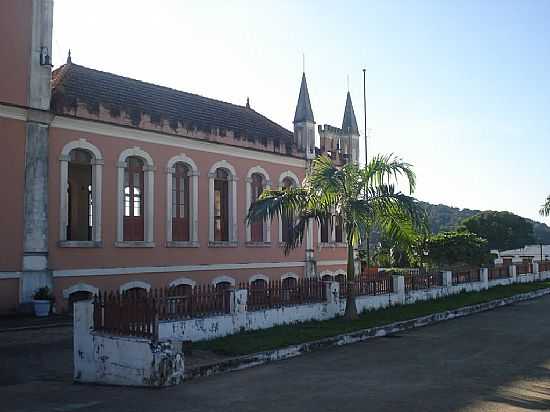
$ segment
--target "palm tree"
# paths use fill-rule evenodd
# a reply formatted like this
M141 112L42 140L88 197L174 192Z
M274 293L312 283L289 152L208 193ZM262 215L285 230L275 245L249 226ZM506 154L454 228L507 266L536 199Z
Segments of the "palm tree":
M549 194L545 202L539 212L542 216L550 216L550 196Z
M375 225L389 238L399 240L410 239L413 232L424 223L424 211L414 198L401 192L396 189L397 180L407 183L409 193L413 193L415 186L415 175L410 164L404 162L394 155L377 155L364 168L352 163L337 168L328 157L323 155L314 160L302 187L277 190L265 190L255 202L251 204L247 216L247 223L274 219L277 215L283 222L290 222L284 244L285 254L301 245L309 225L316 221L320 224L329 221L334 215L343 223L347 246L347 269L348 293L345 317L349 319L356 318L357 314L352 283L355 278L354 261L354 252L361 240L361 233L368 233L368 229Z

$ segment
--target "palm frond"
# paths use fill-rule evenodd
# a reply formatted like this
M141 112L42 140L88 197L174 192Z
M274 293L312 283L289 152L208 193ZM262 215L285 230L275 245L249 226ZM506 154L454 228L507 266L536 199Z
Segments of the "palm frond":
M392 154L387 155L378 155L374 156L364 169L364 178L368 186L377 186L389 183L391 181L398 181L401 176L405 178L409 187L409 193L413 193L416 186L416 176L410 163L405 162L400 158Z
M550 195L549 195L546 200L546 201L542 206L539 212L541 216L550 216Z

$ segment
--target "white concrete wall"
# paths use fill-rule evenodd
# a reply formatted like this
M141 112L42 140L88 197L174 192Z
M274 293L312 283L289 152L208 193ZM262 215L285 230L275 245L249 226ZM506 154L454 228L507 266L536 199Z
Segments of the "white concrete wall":
M327 320L343 313L338 296L340 285L336 282L329 282L327 286L328 301L323 303L316 303L276 308L266 310L246 311L247 290L243 289L237 290L233 293L232 313L210 317L190 319L178 321L164 321L159 323L159 340L165 339L198 341L207 340L230 335L242 331L264 329L279 325L316 320Z
M329 300L327 303L319 303L285 307L254 311L246 311L246 290L238 290L234 292L232 304L232 313L204 318L159 322L159 339L187 340L194 341L208 340L230 335L243 331L264 329L279 325L316 320L324 320L343 315L345 311L346 302L344 298L340 299L338 286L336 282L327 283ZM550 278L550 271L540 274L531 274L515 276L515 271L511 271L512 277L488 281L488 269L481 269L479 282L452 285L452 272L444 272L444 286L428 289L405 292L403 275L394 276L394 293L374 296L356 296L356 306L359 313L388 307L400 304L411 304L417 302L430 300L458 294L462 292L470 292L481 291L495 286L531 282L537 280Z
M107 336L92 332L92 306L90 302L76 302L75 307L75 335L74 346L75 368L75 381L138 386L162 386L176 383L183 379L183 356L173 342L209 340L245 331L264 329L279 325L316 320L327 320L344 314L347 301L339 296L339 286L337 282L327 282L327 302L308 304L253 311L247 311L247 291L243 289L232 291L231 313L217 316L177 321L160 321L158 334L160 343L153 343L149 340L136 338ZM516 276L512 269L510 278L488 281L488 271L483 268L480 282L452 285L450 272L444 272L444 286L435 288L405 292L404 279L402 275L393 276L394 293L374 296L356 296L356 304L358 313L392 306L436 299L464 292L479 291L496 286L550 279L550 271Z
M148 339L129 337L109 336L98 333L92 331L93 307L91 301L75 302L74 321L74 382L116 385L154 387L169 386L179 383L183 380L184 368L184 359L181 350L176 349L178 345L168 341L154 342Z

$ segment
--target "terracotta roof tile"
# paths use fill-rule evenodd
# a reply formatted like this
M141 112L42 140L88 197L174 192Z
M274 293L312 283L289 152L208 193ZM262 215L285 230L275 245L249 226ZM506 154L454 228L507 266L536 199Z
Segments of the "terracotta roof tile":
M265 117L252 109L201 96L92 69L72 63L61 67L53 73L52 111L63 114L63 106L70 102L74 104L81 102L93 107L103 106L111 110L118 110L127 112L146 113L153 116L179 122L187 127L195 127L202 129L218 128L233 131L237 136L261 139L279 139L283 144L292 142L292 132Z

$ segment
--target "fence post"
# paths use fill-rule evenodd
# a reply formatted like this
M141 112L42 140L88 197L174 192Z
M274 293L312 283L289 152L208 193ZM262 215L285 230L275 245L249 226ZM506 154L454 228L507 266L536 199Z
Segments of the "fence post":
M442 278L443 282L442 282L444 287L451 287L452 285L452 271L443 271L442 274Z
M326 291L327 303L331 304L335 304L338 305L340 300L339 292L340 286L339 282L333 281L329 282L325 282L324 287L325 285Z
M91 378L95 378L94 355L93 341L91 333L93 328L93 300L87 300L85 301L78 301L74 303L73 332L73 354L74 364L73 377L75 381L86 381Z
M393 286L393 290L396 295L397 293L397 297L398 303L403 304L405 303L405 277L402 275L394 275L392 276Z
M533 280L542 280L542 278L540 274L539 265L539 263L534 261L533 260L532 264Z
M230 291L231 295L230 297L231 307L231 313L239 314L243 313L247 311L247 305L248 289L234 289Z
M485 290L489 288L488 281L489 283L489 269L487 268L480 268L480 281L482 284L482 290Z
M509 268L509 275L512 280L512 283L516 283L517 281L517 267L514 265L510 265Z

